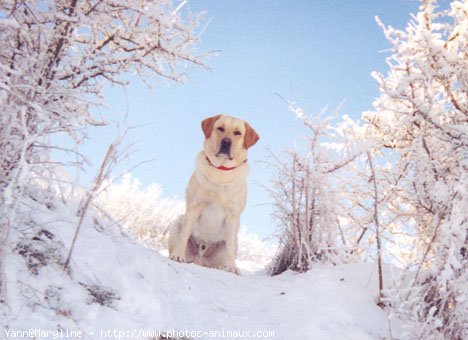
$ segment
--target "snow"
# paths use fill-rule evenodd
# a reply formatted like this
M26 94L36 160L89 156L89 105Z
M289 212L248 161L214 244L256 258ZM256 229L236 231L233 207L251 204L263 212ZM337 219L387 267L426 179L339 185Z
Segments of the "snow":
M54 332L64 331L65 337L108 338L146 338L150 332L181 330L189 338L212 338L210 332L235 333L240 337L260 337L257 331L270 332L280 339L467 339L466 252L468 194L466 105L468 1L453 1L447 11L436 10L436 2L426 2L404 30L394 29L377 20L393 48L387 60L388 74L372 73L379 86L380 96L374 101L374 110L363 114L364 125L344 117L340 127L330 132L333 119L321 119L319 124L294 102L287 105L315 137L325 134L326 144L310 144L315 149L304 157L293 151L293 170L280 164L280 176L272 181L276 217L284 227L289 225L297 207L306 206L302 220L310 223L308 192L316 200L315 187L327 194L312 205L320 218L320 229L314 228L308 243L327 241L326 250L339 238L351 245L362 230L355 251L372 259L377 213L372 217L369 207L372 201L382 223L385 257L394 257L405 265L400 279L393 282L391 272L384 273L385 283L392 282L382 301L391 302L392 316L403 318L407 334L403 338L394 319L391 323L383 310L376 306L376 272L373 266L359 263L336 266L314 265L305 275L288 272L272 278L264 271L272 250L241 230L239 260L242 276L170 261L159 252L168 223L177 210L171 201L160 200L157 186L144 191L136 180L109 195L109 221L90 210L78 238L70 268L63 269L77 223L78 199L62 206L52 192L63 179L48 152L56 147L48 142L55 133L65 134L80 143L87 127L94 124L89 108L101 104L103 80L120 85L128 72L147 79L152 74L179 81L185 81L184 64L202 65L210 53L196 54L192 47L200 40L196 31L201 16L185 16L185 0L174 9L170 0L150 1L100 2L98 6L82 1L80 6L45 6L43 1L15 2L13 18L0 18L2 44L0 74L2 108L0 146L0 318L3 328L0 338L58 338ZM298 190L291 190L295 208L290 212L287 197L291 183L308 183ZM87 161L75 149L57 148L76 156L77 169ZM133 232L134 242L117 227L117 223ZM370 176L367 170L373 158L379 168ZM39 178L47 182L39 191L33 186ZM12 1L2 2L3 12L10 12ZM338 220L349 219L344 234ZM324 176L343 168L337 178ZM309 159L315 160L319 168L309 168ZM332 151L342 151L340 157L331 157ZM367 184L374 182L374 195ZM341 143L328 142L338 137Z
M238 263L242 273L240 276L191 264L182 264L171 261L157 251L134 242L113 225L99 217L95 211L89 211L79 235L72 259L69 273L64 271L59 261L37 267L37 276L27 269L23 257L16 253L10 253L7 260L8 302L0 311L6 318L1 322L5 330L0 337L13 336L14 332L33 329L44 332L61 330L65 335L80 331L89 339L112 338L141 338L163 332L170 335L177 331L194 339L209 339L216 335L220 337L234 334L248 338L263 336L278 339L360 339L380 339L386 336L388 322L384 311L376 305L377 287L375 273L371 265L359 263L334 267L318 265L307 273L299 274L291 271L271 277L256 263L250 263L247 257ZM53 241L64 249L68 249L74 232L76 205L56 206L53 211L37 207L28 213L29 218L53 235Z

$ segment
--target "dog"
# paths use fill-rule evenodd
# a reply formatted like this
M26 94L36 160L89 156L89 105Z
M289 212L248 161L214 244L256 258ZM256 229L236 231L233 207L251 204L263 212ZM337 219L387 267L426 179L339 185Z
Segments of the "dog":
M256 131L245 121L225 115L217 115L203 120L201 125L205 138L203 145L203 149L196 158L196 165L185 192L186 212L176 220L170 231L168 242L169 258L179 262L193 263L204 266L240 274L235 262L238 245L238 232L241 214L246 204L247 188L246 181L249 169L247 162L247 153L249 148L257 143L259 137Z

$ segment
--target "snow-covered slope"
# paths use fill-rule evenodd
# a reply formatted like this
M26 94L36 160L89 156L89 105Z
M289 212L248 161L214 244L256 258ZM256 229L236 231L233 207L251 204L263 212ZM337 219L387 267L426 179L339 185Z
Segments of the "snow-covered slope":
M24 224L17 228L22 232L14 232L13 238L30 247L18 247L7 257L8 304L0 308L4 330L0 338L6 338L21 330L56 331L61 329L63 334L81 331L88 339L113 338L144 338L150 335L157 339L158 331L173 335L175 330L189 338L211 339L215 334L220 338L235 335L251 338L342 340L347 339L380 339L386 337L387 319L384 313L375 303L375 277L370 278L371 267L363 264L329 267L318 266L304 275L290 272L271 278L263 272L249 273L245 269L242 276L188 264L174 263L157 252L135 243L112 227L105 227L105 223L91 212L88 216L78 238L69 274L62 269L63 261L72 238L76 221L74 208L56 207L51 210L45 208L32 210L28 215L29 227Z

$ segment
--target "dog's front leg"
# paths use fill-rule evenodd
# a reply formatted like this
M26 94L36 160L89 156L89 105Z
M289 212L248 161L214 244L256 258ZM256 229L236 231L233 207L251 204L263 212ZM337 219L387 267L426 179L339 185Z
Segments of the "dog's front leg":
M187 209L177 234L177 239L174 245L170 254L170 259L180 262L186 262L186 249L188 241L193 231L194 226L200 215L201 211L201 207L192 207L191 209Z
M226 249L224 261L224 265L222 269L239 275L240 272L236 264L237 251L238 247L238 231L240 223L240 219L239 215L233 214L226 219L225 223L226 223L225 227L228 228L228 236L226 244Z

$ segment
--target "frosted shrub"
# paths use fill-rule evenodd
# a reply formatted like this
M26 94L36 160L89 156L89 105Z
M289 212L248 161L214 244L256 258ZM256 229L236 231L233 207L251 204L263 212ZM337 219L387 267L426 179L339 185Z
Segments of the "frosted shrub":
M396 313L407 321L409 338L416 339L448 339L459 340L468 338L466 319L468 308L466 291L468 262L467 257L468 229L467 164L468 136L467 124L468 108L468 57L466 52L468 48L468 2L453 1L447 10L442 11L437 8L436 1L426 0L404 31L381 25L387 38L393 46L392 55L387 59L390 69L387 75L374 74L380 88L380 95L374 104L376 110L365 115L366 119L372 126L374 135L384 148L395 150L400 156L397 162L394 182L398 190L399 205L394 206L403 214L411 211L416 238L416 263L404 270L404 275L413 277L410 287L397 285L392 294ZM403 212L402 206L411 207Z
M357 138L366 130L344 115L342 122L333 127L334 115L324 119L307 115L301 108L291 105L290 109L299 119L308 131L305 151L294 150L287 152L285 160L273 155L270 164L274 171L271 187L267 188L273 200L274 208L273 217L280 230L280 247L271 269L272 276L289 269L301 272L309 270L312 262L339 263L346 259L357 244L357 234L373 221L359 223L349 223L359 220L360 216L354 216L351 207L354 198L365 191L355 192L350 183L357 180L353 176L358 174L350 164L358 162L360 157L368 151L368 145ZM364 201L361 196L360 201Z
M184 212L185 206L184 202L176 199L162 198L162 190L160 184L152 184L146 188L142 187L140 181L129 174L125 174L121 183L118 184L114 183L108 185L107 189L99 195L98 204L118 223L130 234L150 247L157 249L162 249L166 247L166 234L173 221Z
M238 248L237 259L241 261L249 261L254 263L258 265L258 267L264 267L271 262L274 256L276 249L277 248L260 239L256 234L250 233L246 227L242 227L239 232L238 237Z

